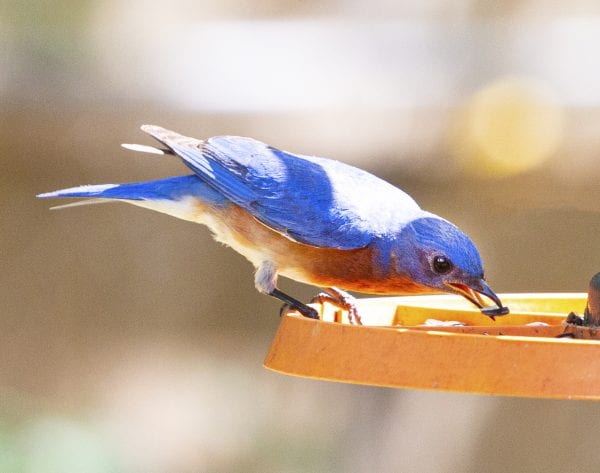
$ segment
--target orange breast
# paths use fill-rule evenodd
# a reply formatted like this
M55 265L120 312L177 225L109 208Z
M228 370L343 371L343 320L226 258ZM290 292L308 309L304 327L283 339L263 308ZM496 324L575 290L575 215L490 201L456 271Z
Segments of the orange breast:
M293 241L263 224L242 208L233 204L224 209L208 209L202 205L202 211L211 214L211 219L218 223L209 224L218 240L230 246L245 256L258 267L262 261L269 260L275 262L279 273L292 279L322 287L336 286L346 290L376 294L410 294L430 292L427 288L414 283L406 275L395 272L391 267L387 272L374 267L375 256L373 248L369 246L352 250L343 250L310 246Z

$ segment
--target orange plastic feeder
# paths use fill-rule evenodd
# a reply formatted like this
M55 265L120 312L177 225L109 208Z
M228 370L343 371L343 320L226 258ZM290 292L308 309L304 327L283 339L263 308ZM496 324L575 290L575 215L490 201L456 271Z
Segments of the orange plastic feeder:
M267 368L287 374L324 380L402 388L440 390L499 395L569 399L600 399L600 340L595 339L595 332L587 339L555 338L565 331L565 319L571 311L583 313L587 297L584 293L540 294L503 294L500 299L510 308L511 313L492 321L460 297L447 295L360 299L357 304L364 325L349 325L346 313L328 304L314 306L321 314L321 320L312 320L293 312L284 316L264 364ZM451 325L452 320L462 325Z

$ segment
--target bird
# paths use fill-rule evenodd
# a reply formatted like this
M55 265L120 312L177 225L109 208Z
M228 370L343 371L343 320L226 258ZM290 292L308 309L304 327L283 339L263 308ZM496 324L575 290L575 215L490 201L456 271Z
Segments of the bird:
M282 276L322 288L315 300L326 301L349 311L351 322L361 324L355 300L348 292L388 295L451 293L463 296L491 318L508 313L507 308L485 280L481 257L473 241L455 225L443 218L422 209L412 197L394 185L364 170L336 160L287 152L251 138L236 136L215 136L204 140L188 137L155 125L142 125L141 130L160 142L159 146L122 144L128 150L179 157L194 174L169 177L151 181L116 184L85 185L39 194L38 198L89 198L53 208L119 201L160 212L209 227L215 239L240 253L254 265L256 290L281 300L287 310L295 310L305 317L319 319L318 310L277 289L278 276ZM486 306L483 296L495 304Z

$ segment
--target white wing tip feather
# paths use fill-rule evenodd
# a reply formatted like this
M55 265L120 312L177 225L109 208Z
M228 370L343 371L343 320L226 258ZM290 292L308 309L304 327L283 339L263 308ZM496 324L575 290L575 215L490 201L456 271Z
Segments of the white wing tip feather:
M120 145L124 148L132 151L148 153L162 155L167 154L167 150L160 149L155 147L146 145L124 143Z
M90 194L90 196L100 193L104 191L119 186L116 184L103 184L101 185L86 185L70 188L60 190L46 193L38 194L37 197L40 198L63 197L69 196L69 194L80 193L85 193Z

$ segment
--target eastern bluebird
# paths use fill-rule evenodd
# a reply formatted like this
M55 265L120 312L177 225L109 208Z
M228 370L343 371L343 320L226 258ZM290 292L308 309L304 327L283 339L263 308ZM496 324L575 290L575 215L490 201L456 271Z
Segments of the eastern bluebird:
M179 156L195 174L138 183L81 186L42 194L37 197L93 197L88 203L103 202L115 199L209 226L216 239L244 255L256 267L255 286L259 291L277 298L307 317L319 318L317 311L277 289L278 275L328 289L324 297L344 308L351 309L359 321L350 296L340 289L373 294L419 294L448 292L462 295L491 317L509 312L485 281L481 258L472 240L452 223L420 208L412 198L401 190L365 171L334 160L289 153L250 138L230 136L218 136L203 140L186 137L158 126L144 125L141 129L166 146L162 148L139 145L122 145L128 149ZM498 305L485 307L481 294Z

